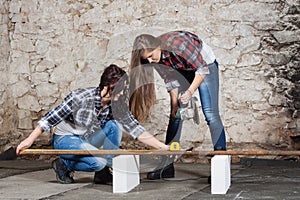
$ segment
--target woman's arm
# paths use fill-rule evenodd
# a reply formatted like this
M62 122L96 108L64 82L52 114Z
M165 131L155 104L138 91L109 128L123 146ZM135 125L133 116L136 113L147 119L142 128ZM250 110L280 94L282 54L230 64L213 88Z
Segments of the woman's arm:
M37 126L28 137L24 140L17 146L16 153L18 155L20 151L21 151L30 147L33 143L44 131L40 126Z
M169 145L167 145L161 142L148 132L146 131L145 130L142 134L137 137L137 139L141 142L145 144L153 147L157 149L164 150L169 150Z
M203 81L204 80L206 75L204 74L196 74L194 79L187 91L186 90L184 94L180 96L180 100L183 104L187 104L191 98L193 94L197 89Z
M171 113L174 118L176 117L176 113L179 107L178 104L178 88L174 88L176 89L171 90L169 93L171 101L172 107Z
M192 92L193 94L195 90L196 91L205 78L206 75L204 74L196 74L194 79L188 90Z

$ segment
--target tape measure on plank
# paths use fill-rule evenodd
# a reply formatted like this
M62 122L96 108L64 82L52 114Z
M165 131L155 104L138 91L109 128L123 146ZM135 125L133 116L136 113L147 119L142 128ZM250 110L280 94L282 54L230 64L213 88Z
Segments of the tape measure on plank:
M180 150L180 144L177 142L172 142L170 145L170 150L173 151Z

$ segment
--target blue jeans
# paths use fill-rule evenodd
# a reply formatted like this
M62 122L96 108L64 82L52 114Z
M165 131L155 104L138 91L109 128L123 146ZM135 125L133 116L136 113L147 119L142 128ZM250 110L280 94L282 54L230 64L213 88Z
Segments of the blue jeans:
M121 141L122 135L122 130L119 124L116 121L112 120L106 123L103 128L93 133L90 137L86 138L78 135L53 135L53 148L56 149L81 150L98 150L103 144L103 149L108 150L114 150L118 149ZM105 158L97 156L64 155L63 155L59 156L66 165L68 171L83 171L90 172L99 171L105 167L106 165L111 166L112 162L112 157L115 155L107 155Z
M206 75L204 80L198 88L200 99L202 106L202 111L205 117L205 119L209 127L213 144L215 150L226 150L226 139L225 134L224 127L219 114L219 107L218 103L219 91L219 81L218 64L216 60L215 62L209 65L210 74ZM170 116L169 123L167 131L166 140L166 145L174 141L179 141L180 139L182 127L182 120L177 118L173 118L171 114Z

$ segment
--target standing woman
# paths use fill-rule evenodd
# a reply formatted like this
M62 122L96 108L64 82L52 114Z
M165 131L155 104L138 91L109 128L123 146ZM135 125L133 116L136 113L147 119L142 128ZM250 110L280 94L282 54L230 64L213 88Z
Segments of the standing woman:
M219 107L218 103L219 91L219 83L218 64L211 48L206 44L196 35L190 32L184 31L172 31L157 37L147 34L142 34L135 38L131 59L130 67L131 71L138 68L146 68L146 63L154 63L159 64L155 68L164 80L170 96L171 104L171 112L166 137L165 143L169 144L174 141L179 141L180 139L182 124L182 120L176 117L176 113L179 108L190 101L194 92L199 91L203 114L209 127L214 148L214 150L226 150L226 141L224 127L219 114ZM149 116L151 107L155 102L155 93L153 85L148 84L133 91L130 100L130 106L131 112L135 115L137 119L144 119ZM169 178L174 177L174 171L173 160L163 166L159 166L155 171L148 173L148 178L152 179ZM177 72L189 82L188 87L182 85L182 78L173 76L172 70ZM170 70L165 70L166 66ZM140 105L148 105L143 107Z

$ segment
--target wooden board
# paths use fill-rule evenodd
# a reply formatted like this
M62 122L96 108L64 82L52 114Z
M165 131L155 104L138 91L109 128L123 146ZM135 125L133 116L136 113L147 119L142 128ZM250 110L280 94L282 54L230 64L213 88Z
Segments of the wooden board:
M127 150L129 149L123 150L70 150L48 149L27 149L19 153L22 155L70 155L68 154L77 155L91 155L95 156L104 155L111 155L109 154L118 155L197 155L202 156L225 155L233 155L256 156L271 156L269 155L276 156L300 156L300 151L274 150L275 151L267 150L238 150L216 151L194 151L176 150L172 151L160 150Z

